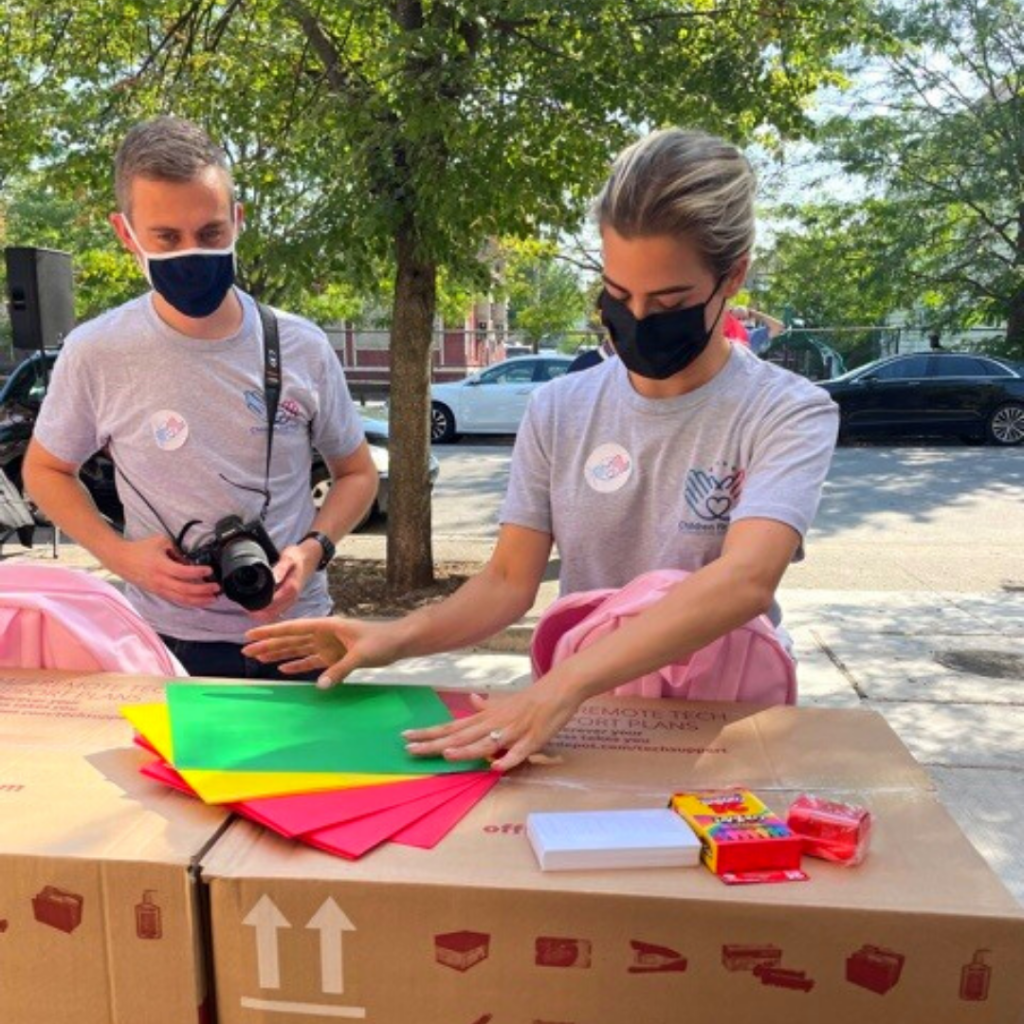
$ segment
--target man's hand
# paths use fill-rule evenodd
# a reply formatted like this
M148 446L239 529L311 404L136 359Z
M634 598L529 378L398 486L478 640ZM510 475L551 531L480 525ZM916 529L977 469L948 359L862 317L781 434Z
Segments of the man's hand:
M325 669L317 684L322 688L333 686L359 667L379 667L391 664L403 655L399 623L368 623L353 619L331 618L297 619L252 629L245 635L250 642L243 650L244 654L263 663L285 662L279 666L283 674L305 673L317 669Z
M277 621L295 604L306 585L316 573L320 558L320 548L316 542L304 542L298 545L291 545L283 549L273 571L276 585L272 601L267 607L249 613L254 620L261 623L269 623Z
M205 607L212 604L222 589L213 579L212 570L206 566L197 566L185 563L172 542L164 536L154 536L141 540L123 542L109 567L126 581L146 591L176 604L188 607Z

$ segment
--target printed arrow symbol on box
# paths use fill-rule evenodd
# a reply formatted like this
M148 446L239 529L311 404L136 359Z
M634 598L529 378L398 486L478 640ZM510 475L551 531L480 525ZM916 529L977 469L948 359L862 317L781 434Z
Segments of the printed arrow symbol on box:
M259 985L263 989L277 989L281 988L277 929L293 927L269 897L264 895L243 920L243 924L253 927L256 933Z
M332 898L329 897L310 920L306 928L321 931L321 958L322 992L330 994L341 994L344 990L343 967L343 932L357 930L353 924Z

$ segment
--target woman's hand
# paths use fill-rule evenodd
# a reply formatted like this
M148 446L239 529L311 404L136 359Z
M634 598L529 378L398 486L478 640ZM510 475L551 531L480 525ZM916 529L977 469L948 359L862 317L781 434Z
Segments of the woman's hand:
M290 620L249 630L245 637L250 641L243 649L244 654L263 663L283 662L279 670L285 674L305 673L317 669L325 669L316 684L322 688L328 688L341 681L358 668L387 666L401 657L400 629L396 623L368 623L353 619L327 618Z
M496 770L508 770L518 765L537 752L572 718L582 701L572 690L549 675L539 680L527 689L513 695L485 698L474 694L472 698L477 714L432 728L409 730L403 733L409 753L420 756L442 755L452 761L488 758Z

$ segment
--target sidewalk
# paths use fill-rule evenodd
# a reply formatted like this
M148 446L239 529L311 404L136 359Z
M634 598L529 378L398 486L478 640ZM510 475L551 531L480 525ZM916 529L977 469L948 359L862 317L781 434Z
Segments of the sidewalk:
M799 656L800 703L807 706L869 708L882 714L934 780L944 804L1008 888L1024 903L1024 680L1024 591L973 593L927 590L837 590L782 588L780 598ZM557 583L546 581L533 609L521 623L488 643L487 648L431 657L364 674L360 678L379 676L423 684L501 690L529 683L528 641L537 618L556 594ZM58 564L76 566L109 577L87 554L65 543ZM44 545L27 554L12 544L4 556L54 564Z

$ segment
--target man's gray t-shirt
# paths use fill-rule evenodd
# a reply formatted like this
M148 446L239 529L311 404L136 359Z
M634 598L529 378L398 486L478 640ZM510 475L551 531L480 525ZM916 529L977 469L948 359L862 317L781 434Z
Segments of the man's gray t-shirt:
M614 357L593 368L552 381L534 392L516 441L508 490L500 515L502 524L513 524L552 534L561 558L561 593L621 587L642 573L662 569L698 570L720 556L728 525L741 519L764 518L787 523L803 537L814 517L835 444L839 410L821 387L752 355L745 347L734 344L728 362L711 381L687 395L651 400L637 394L621 361Z
M125 537L134 541L167 532L125 479L142 493L174 535L193 518L203 523L186 534L184 544L188 549L209 538L214 524L228 514L238 514L246 523L259 516L264 498L244 488L263 490L267 439L262 332L255 301L240 291L244 321L234 336L210 342L181 335L157 316L150 292L77 328L67 337L33 433L41 445L59 459L78 465L106 446L118 469L117 489L125 510ZM324 333L306 320L277 310L283 382L274 431L267 529L278 549L297 542L309 529L316 514L309 485L314 446L327 460L350 455L365 437L339 362ZM133 587L128 587L128 598L159 633L188 640L241 642L254 620L239 606L222 595L208 608L187 608ZM324 573L316 573L287 617L325 615L331 610Z

